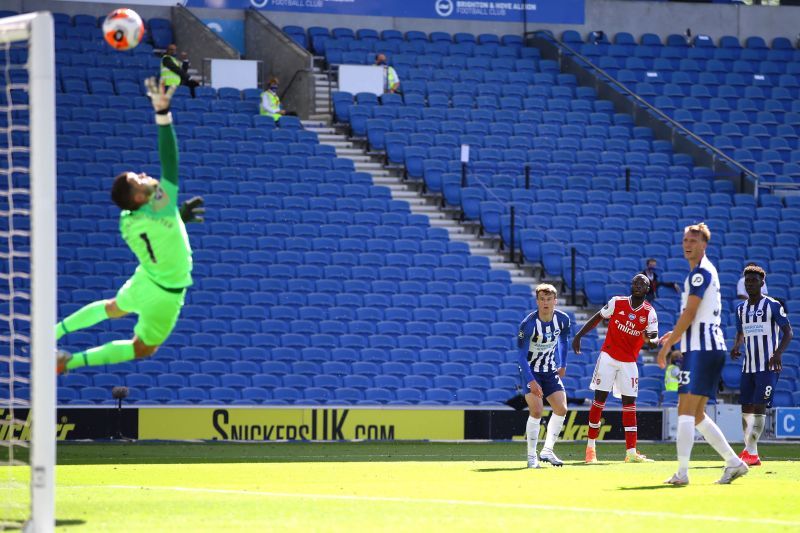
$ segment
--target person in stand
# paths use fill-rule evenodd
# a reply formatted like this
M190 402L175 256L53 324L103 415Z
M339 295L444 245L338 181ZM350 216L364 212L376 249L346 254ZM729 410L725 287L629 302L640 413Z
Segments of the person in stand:
M170 44L161 60L161 71L160 76L161 82L164 86L168 87L184 85L188 87L192 98L196 98L195 89L199 84L197 81L190 78L188 73L189 65L188 57L186 52L182 52L180 61L177 57L177 48L175 44Z
M657 271L657 260L653 258L647 258L645 268L642 272L648 279L650 283L649 290L646 297L647 301L652 303L657 298L657 290L660 285L659 277ZM671 286L677 292L681 291L680 286L676 283L672 283Z
M679 390L681 366L681 352L678 350L673 350L670 354L668 358L669 363L665 371L664 382L665 391L676 392Z
M395 69L387 64L387 60L385 55L381 53L376 55L375 61L375 65L383 67L385 72L384 77L384 92L391 93L399 92L400 85L400 81Z
M272 77L268 82L266 91L262 91L260 105L260 114L264 116L271 116L277 122L283 116L296 116L296 113L284 110L280 98L277 93L279 81L277 77Z

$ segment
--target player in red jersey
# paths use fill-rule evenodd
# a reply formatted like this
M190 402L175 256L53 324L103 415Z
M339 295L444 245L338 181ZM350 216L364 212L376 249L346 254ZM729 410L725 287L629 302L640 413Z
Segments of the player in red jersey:
M615 395L621 393L623 408L622 419L624 427L627 453L624 461L638 463L653 461L636 450L637 433L635 400L638 394L638 370L636 360L645 341L652 346L657 344L658 326L656 312L645 298L649 290L650 282L644 274L638 274L631 281L631 296L613 298L585 324L575 336L572 345L576 355L581 353L581 337L593 329L604 318L609 320L607 334L594 370L590 387L596 392L589 415L589 430L586 454L586 463L597 463L595 444L600 429L602 412L609 392L615 389Z

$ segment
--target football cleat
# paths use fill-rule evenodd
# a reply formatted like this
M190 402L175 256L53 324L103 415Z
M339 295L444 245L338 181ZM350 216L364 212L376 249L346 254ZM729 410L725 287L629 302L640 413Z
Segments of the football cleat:
M751 454L745 450L739 457L746 465L751 466L760 466L761 462L759 456Z
M689 484L688 474L682 476L678 473L674 473L672 477L663 483L668 484L675 486L684 486Z
M541 468L539 461L536 455L532 456L528 456L527 468Z
M597 464L598 462L596 453L596 449L592 447L587 447L585 454L585 460L586 464Z
M729 484L736 479L743 476L747 474L749 470L748 466L742 461L739 465L731 467L725 467L723 474L721 478L714 483L716 484Z
M643 463L654 462L654 460L649 458L642 454L641 455L638 451L632 454L626 454L625 463Z
M556 456L552 450L543 449L540 455L540 459L542 462L546 462L556 467L561 467L564 463Z
M68 362L72 359L73 355L70 353L63 350L57 350L56 354L57 358L56 371L57 375L61 375L65 374L67 370L66 366Z

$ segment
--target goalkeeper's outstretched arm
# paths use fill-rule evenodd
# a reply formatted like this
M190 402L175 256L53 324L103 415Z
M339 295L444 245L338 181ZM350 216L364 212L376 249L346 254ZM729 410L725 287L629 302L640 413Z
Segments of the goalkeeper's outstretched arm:
M177 86L166 87L158 82L156 78L152 77L145 80L148 95L156 113L156 122L158 126L158 146L161 165L161 178L166 180L178 187L178 148L176 136L172 124L172 116L170 112L170 103Z
M171 122L171 116L170 121L166 124L159 124L158 131L158 147L161 166L161 178L166 180L178 187L178 147L175 132ZM157 115L157 119L162 115Z

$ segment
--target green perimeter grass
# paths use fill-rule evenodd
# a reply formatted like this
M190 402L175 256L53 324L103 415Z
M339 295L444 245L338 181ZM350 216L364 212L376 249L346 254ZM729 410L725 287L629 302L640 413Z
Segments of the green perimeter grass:
M284 443L280 444L170 443L59 444L57 476L57 517L62 531L506 531L511 529L573 531L614 531L640 529L698 531L800 531L800 445L760 445L765 464L728 487L712 484L722 473L722 462L708 445L695 444L689 487L671 487L660 484L675 471L674 444L642 444L639 449L658 461L650 464L623 464L624 444L598 444L599 465L582 465L584 444L559 443L555 451L568 463L564 468L525 469L525 444L521 442L485 443ZM17 489L11 499L25 499L25 490Z

